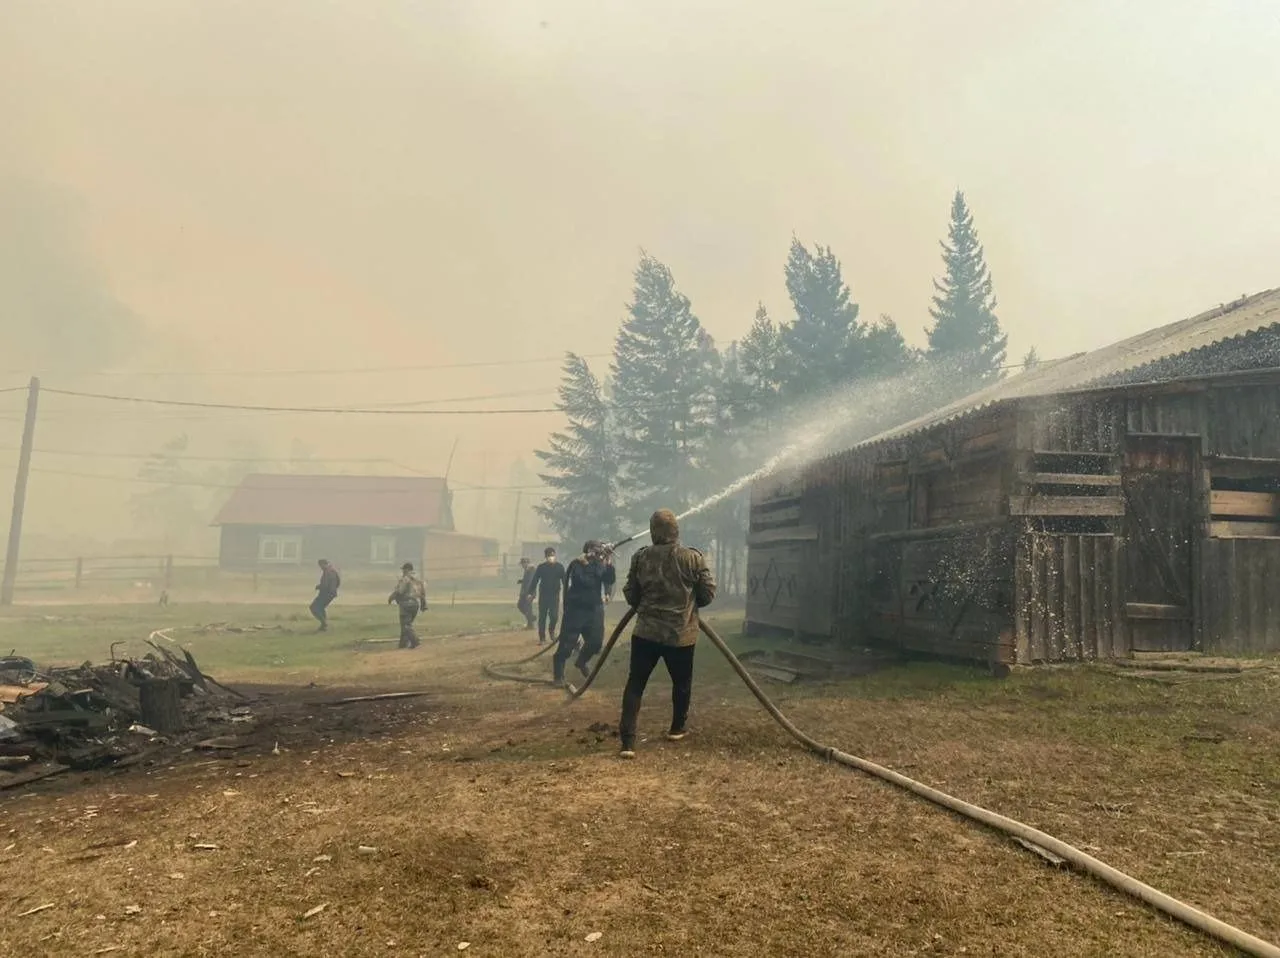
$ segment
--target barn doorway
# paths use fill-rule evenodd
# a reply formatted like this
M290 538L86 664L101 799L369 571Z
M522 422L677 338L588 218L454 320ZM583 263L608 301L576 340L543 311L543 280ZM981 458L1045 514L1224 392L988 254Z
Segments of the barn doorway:
M1126 503L1125 527L1126 545L1126 615L1133 651L1189 651L1194 645L1194 559L1193 536L1195 509L1193 470L1198 457L1198 438L1146 435L1126 437L1122 487Z

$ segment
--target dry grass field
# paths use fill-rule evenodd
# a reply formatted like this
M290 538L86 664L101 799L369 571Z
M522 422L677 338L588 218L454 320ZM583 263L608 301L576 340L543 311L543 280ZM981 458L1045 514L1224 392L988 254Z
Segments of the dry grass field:
M245 747L223 753L190 752L125 769L69 773L0 796L0 952L16 955L467 955L939 956L1210 956L1230 952L1078 874L1053 868L1009 841L872 779L816 760L785 739L707 643L700 647L691 737L673 745L664 740L669 685L659 673L645 703L639 760L619 762L615 734L626 643L582 700L568 705L555 689L484 679L481 664L518 659L537 648L501 605L463 605L427 613L424 646L412 652L395 649L389 609L335 606L333 633L315 637L305 619L277 606L128 607L8 610L0 621L0 646L48 663L106 659L112 641L138 642L152 629L171 626L208 672L255 698ZM1141 879L1268 940L1280 941L1280 673L1269 667L1234 675L1135 676L1101 668L1026 670L1000 681L961 667L915 662L839 683L768 687L785 712L816 737L1070 840ZM353 691L427 690L422 698L334 706L326 703ZM728 635L739 617L726 612L716 621Z

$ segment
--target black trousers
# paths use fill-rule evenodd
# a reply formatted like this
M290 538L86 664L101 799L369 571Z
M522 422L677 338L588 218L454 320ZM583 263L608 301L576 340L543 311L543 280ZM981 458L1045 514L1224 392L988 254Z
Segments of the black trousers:
M671 646L632 635L630 669L624 692L619 734L622 748L634 748L638 716L647 682L659 661L664 662L672 683L672 714L671 731L682 730L687 720L691 697L695 645Z
M517 607L526 620L526 629L532 628L534 624L533 604L531 599L527 596L523 595L518 600Z
M327 628L327 608L336 597L336 593L322 592L318 592L309 608L312 615L319 621L322 628Z
M399 648L417 648L420 642L415 630L413 624L419 612L419 604L417 599L410 599L399 602L400 639Z
M538 626L539 640L545 640L548 634L555 635L560 616L559 601L559 593L553 593L548 596L539 595Z
M586 675L588 662L601 650L604 639L604 610L602 605L598 610L587 611L566 609L556 651L553 656L553 675L557 682L563 681L565 666L578 642L580 636L583 640L583 647L577 658L576 667Z

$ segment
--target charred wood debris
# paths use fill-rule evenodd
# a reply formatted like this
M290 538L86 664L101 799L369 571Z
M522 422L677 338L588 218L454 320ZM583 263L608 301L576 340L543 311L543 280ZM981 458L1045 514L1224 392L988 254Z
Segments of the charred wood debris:
M108 664L42 668L32 660L18 655L0 655L0 792L65 772L128 766L185 751L235 749L234 731L255 721L252 705L244 695L204 674L189 651L148 640L152 650L140 658L116 658L114 647Z

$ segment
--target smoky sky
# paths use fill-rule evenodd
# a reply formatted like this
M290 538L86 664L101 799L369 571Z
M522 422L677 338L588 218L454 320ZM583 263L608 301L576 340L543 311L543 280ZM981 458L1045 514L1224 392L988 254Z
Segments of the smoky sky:
M104 329L135 315L147 342L112 359L117 368L272 369L447 363L609 351L641 246L665 262L718 343L743 335L761 299L779 320L789 315L781 271L792 235L836 250L864 318L889 314L920 344L952 191L965 189L987 252L1014 360L1034 344L1045 359L1084 350L1280 283L1280 67L1280 22L1272 5L1252 0L1166 0L799 1L555 0L387 0L131 0L75 4L6 0L0 37L0 181L21 215L35 218L58 249L20 249L1 270L48 309ZM558 369L551 365L425 373L113 380L116 387L195 398L356 403L526 392L497 406L551 401ZM269 446L307 445L372 456L397 446L413 467L439 473L459 436L455 476L497 483L558 421L550 416L384 424L254 420ZM140 419L118 441L155 445L177 428ZM0 226L6 245L28 228Z
M33 372L77 372L100 368L127 354L141 331L137 318L113 293L107 276L84 233L84 203L68 189L28 179L2 178L0 182L0 315L3 319L5 368L25 365Z

